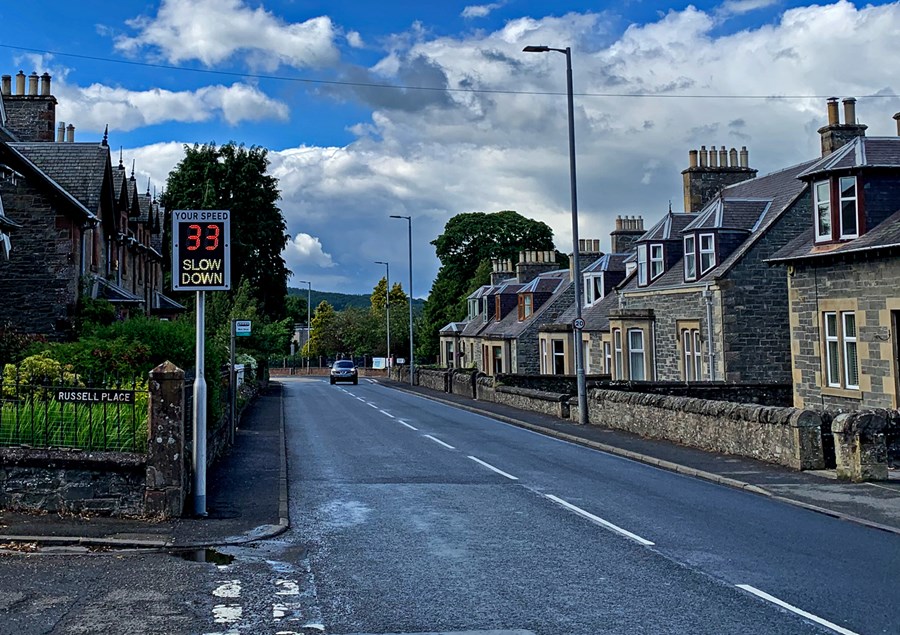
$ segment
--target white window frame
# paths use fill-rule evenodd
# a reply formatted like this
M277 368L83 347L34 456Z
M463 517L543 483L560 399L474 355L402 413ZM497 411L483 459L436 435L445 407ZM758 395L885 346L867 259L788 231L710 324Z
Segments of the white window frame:
M836 311L823 312L823 325L825 337L825 358L826 384L830 387L841 387L841 369L839 341L838 332L838 315ZM833 330L831 324L828 319L833 318ZM836 366L832 366L836 361Z
M697 274L696 237L693 235L684 236L684 277L686 281L696 280Z
M650 264L649 269L650 274L649 278L651 281L656 279L662 275L665 271L664 260L664 246L660 243L655 244L651 244L649 252L650 256L649 260Z
M603 288L604 290L603 273L588 273L583 276L584 300L584 304L587 308L600 301L604 296ZM596 284L599 280L599 286Z
M604 370L606 374L612 375L612 352L611 343L608 341L603 342L604 362Z
M560 374L565 375L566 360L565 341L558 339L553 339L551 349L553 374L556 375ZM562 373L557 373L557 363L559 357L562 361ZM561 348L560 352L556 352L557 344L559 344Z
M858 335L856 315L853 311L841 312L841 318L843 365L844 372L843 375L845 387L848 389L859 390L859 371L858 367L859 361L858 352ZM849 330L848 325L848 319L852 319L853 325L853 335L848 335ZM852 357L855 361L855 368L852 368L850 362L851 357L850 352L851 346L855 352ZM851 384L851 369L855 371L856 375L856 381Z
M702 342L699 329L693 329L694 345L694 367L697 381L702 381Z
M637 258L638 262L637 266L638 272L638 286L646 286L648 281L647 245L638 245L637 250Z
M830 181L825 181L813 182L813 205L815 236L815 242L824 242L831 241L833 237L831 196L831 188ZM821 221L823 211L826 212L827 226L827 231L822 231ZM827 200L821 196L822 192L827 193Z
M623 364L622 331L621 329L613 329L613 344L615 363L615 368L614 379L619 380L623 379Z
M716 264L715 234L709 233L699 235L699 250L700 256L699 261L700 267L699 274L702 275L715 268ZM709 266L704 268L704 260L706 256L709 256ZM704 247L704 239L709 239L709 247Z
M547 339L541 339L541 374L548 374L547 342Z
M645 341L644 333L643 329L628 329L627 333L628 337L629 373L629 379L633 381L645 381L647 376L647 371ZM642 363L641 362L642 377L635 377L635 370L636 366L633 362L636 355L640 356ZM640 347L633 346L632 335L639 335L639 341Z
M859 235L859 211L858 188L857 178L854 176L846 176L838 179L839 208L840 212L840 239L847 239L857 238ZM852 232L846 230L844 224L845 217L844 210L844 205L852 202L854 227ZM844 181L853 181L853 196L844 197Z

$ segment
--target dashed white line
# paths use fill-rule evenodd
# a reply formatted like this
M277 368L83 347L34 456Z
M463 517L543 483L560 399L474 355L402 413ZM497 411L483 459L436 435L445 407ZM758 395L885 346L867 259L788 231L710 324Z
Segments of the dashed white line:
M417 431L418 429L406 422L402 420L399 420L399 423L409 428L409 429Z
M858 635L858 634L796 607L781 600L750 585L742 584L738 584L737 587L785 609L843 635Z
M365 402L365 399L361 397L357 396L356 399L360 401Z
M393 419L396 418L395 416L389 413L384 410L379 410L381 413Z
M473 456L468 456L468 458L493 471L511 480L518 480L518 478L491 465Z
M626 530L619 527L614 524L584 510L556 496L547 494L545 497L583 517L601 526L621 535L631 539L645 546L653 546L654 543Z
M437 443L449 449L456 449L452 446L431 435L422 435L427 438L428 438Z
M371 407L377 409L379 409L378 406L370 402L365 402Z

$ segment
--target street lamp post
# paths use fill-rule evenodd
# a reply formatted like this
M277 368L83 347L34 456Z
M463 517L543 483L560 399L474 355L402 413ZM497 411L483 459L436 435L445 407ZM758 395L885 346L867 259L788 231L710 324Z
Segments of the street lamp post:
M409 368L409 379L410 385L414 385L414 352L413 329L413 308L412 303L413 299L412 282L412 247L411 216L391 215L390 218L401 219L406 219L408 223L408 241L409 249L408 253L409 267L409 286L408 290L409 306L409 341L410 345Z
M311 303L311 281L297 281L302 284L304 283L308 285L307 312L307 341L306 345L307 351L307 374L310 375L310 356L311 348L310 344L311 338Z
M543 53L553 51L565 54L567 69L568 130L569 144L570 182L573 247L573 258L575 306L575 318L573 325L579 419L580 424L588 424L586 387L582 333L583 322L582 315L581 271L580 267L577 200L574 119L574 107L571 53L571 48L553 48L545 46L526 46L522 52Z
M388 378L390 376L390 363L391 359L390 352L390 314L389 310L390 300L390 289L389 266L389 262L381 261L375 261L375 264L380 264L385 265L386 269L386 333L387 337L386 346L386 366Z

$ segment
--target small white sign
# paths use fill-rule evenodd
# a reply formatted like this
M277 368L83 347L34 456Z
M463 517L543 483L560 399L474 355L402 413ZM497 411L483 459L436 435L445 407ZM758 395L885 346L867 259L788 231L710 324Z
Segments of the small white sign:
M251 336L251 324L252 324L250 320L235 320L235 336Z
M574 328L579 330L584 328L585 324L585 321L581 318L576 318L573 322Z

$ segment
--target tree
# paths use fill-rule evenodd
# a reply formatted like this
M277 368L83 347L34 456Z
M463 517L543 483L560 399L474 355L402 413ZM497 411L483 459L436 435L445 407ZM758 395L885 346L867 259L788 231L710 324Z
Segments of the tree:
M309 315L307 311L307 299L296 295L288 295L285 300L285 314L292 324L301 324L306 325Z
M417 326L417 355L427 359L438 355L438 330L450 322L462 320L466 314L465 298L473 291L489 281L489 261L494 258L515 260L521 250L554 250L552 229L542 222L526 218L513 211L501 211L494 213L466 213L455 216L448 221L442 234L432 242L442 263L425 304L423 315Z
M289 239L284 218L276 204L280 196L276 179L266 173L269 163L266 149L255 146L250 148L232 143L218 147L214 144L184 146L185 157L169 175L162 200L166 210L164 245L167 251L171 246L170 227L172 209L226 209L231 211L231 253L232 289L239 288L242 279L248 282L263 314L273 321L285 318L285 300L289 272L281 255ZM163 261L165 269L170 268L171 258L166 256Z
M341 351L341 342L338 336L337 322L338 316L333 307L326 301L322 301L315 310L312 320L310 339L304 347L301 354L305 356L332 356Z
M390 315L391 353L396 357L407 357L409 348L409 300L400 283L396 283L391 287L390 300ZM373 317L374 325L381 343L375 347L375 351L385 355L386 340L387 320L385 302L387 281L383 276L374 289L371 298L371 313Z

